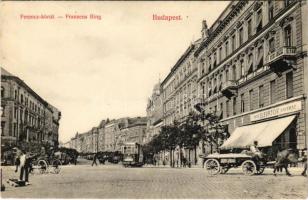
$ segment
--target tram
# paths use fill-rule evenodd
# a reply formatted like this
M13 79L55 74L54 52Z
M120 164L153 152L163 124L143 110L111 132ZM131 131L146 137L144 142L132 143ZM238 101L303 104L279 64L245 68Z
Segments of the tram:
M142 147L140 144L133 142L125 142L121 147L121 152L123 155L123 162L122 162L124 167L139 167L143 166L143 152Z

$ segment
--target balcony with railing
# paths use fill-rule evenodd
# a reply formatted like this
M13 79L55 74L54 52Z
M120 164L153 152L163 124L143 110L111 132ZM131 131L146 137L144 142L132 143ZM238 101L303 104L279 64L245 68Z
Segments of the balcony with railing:
M229 97L233 96L237 94L237 91L238 85L236 81L228 80L230 81L227 81L223 83L221 88L221 92L224 96Z
M275 72L281 72L287 69L292 67L292 66L295 62L297 52L296 51L296 47L286 46L283 47L278 49L268 55L266 61L266 65L267 65Z

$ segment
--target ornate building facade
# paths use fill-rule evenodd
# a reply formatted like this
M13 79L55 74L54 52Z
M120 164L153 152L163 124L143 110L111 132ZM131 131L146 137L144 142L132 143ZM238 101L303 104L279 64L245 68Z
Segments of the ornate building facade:
M103 152L111 152L120 151L121 146L126 142L136 142L140 144L143 142L145 136L146 124L146 117L127 118L123 118L110 120L103 120L98 127L94 127L89 131L81 134L77 133L69 142L69 147L75 149L81 153L95 153L100 151Z
M57 146L58 144L59 132L59 123L61 116L61 112L56 108L47 102L34 91L22 80L18 77L6 71L5 69L1 68L1 141L2 145L14 145L25 142L46 143Z
M228 132L242 137L240 127L251 127L251 134L262 134L257 132L263 131L273 136L268 140L273 140L273 146L278 149L287 148L296 148L300 150L307 148L307 121L305 111L307 104L306 96L307 90L305 72L307 75L307 36L303 15L307 17L307 2L303 1L232 1L210 28L205 27L201 44L194 54L198 63L198 88L199 100L198 104L203 106L206 112L217 113L222 116L221 122L228 126ZM274 125L279 123L280 131L274 136ZM255 130L256 123L265 129ZM243 146L249 144L229 144ZM222 147L228 148L228 144Z
M163 95L163 117L164 125L169 125L175 121L182 121L194 108L194 102L197 97L197 75L198 77L196 61L194 53L197 49L201 41L202 40L198 40L193 44L191 44L185 52L180 58L171 70L170 72L161 84Z
M151 97L148 100L146 112L147 112L147 126L146 135L144 139L144 143L150 142L153 137L154 136L159 134L161 127L163 124L163 101L162 88L160 82L154 86Z

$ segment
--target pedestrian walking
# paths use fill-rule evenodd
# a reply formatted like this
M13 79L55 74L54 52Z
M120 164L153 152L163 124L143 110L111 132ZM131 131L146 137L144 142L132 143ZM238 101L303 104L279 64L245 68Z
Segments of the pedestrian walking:
M95 153L93 159L92 166L95 164L97 167L97 162L96 162L98 155L99 154Z

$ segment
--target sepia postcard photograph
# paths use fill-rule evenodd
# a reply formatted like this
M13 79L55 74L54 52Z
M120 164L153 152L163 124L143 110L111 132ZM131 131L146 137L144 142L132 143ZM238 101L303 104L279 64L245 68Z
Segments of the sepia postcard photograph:
M1 198L12 199L308 199L307 161L308 109L308 0L155 1L73 1L0 1L1 128Z

